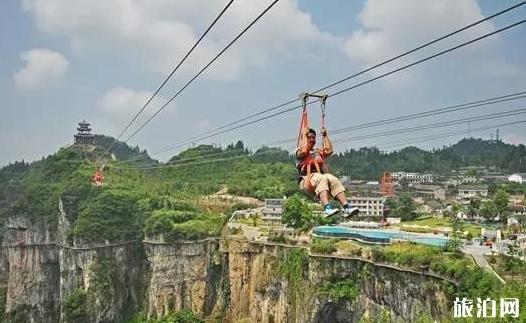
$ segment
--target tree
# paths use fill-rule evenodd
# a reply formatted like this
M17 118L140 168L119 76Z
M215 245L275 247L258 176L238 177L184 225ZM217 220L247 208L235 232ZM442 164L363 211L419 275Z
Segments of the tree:
M502 218L503 217L507 215L509 200L509 194L503 189L498 189L494 196L493 196L492 200L496 209L497 215Z
M463 232L463 226L461 221L458 217L454 216L450 217L450 218L452 229L452 231L450 239L447 247L449 251L457 253L460 253L460 251L463 245L463 238L462 240Z
M282 217L282 222L288 226L292 227L296 229L305 229L309 227L312 223L313 215L312 211L306 202L297 194L296 194L286 200L284 204L283 212Z
M395 212L394 212L396 216L400 216L403 221L407 221L415 219L417 217L416 208L411 196L409 193L402 193L399 197L398 201L396 204Z
M470 202L468 206L467 207L467 212L471 217L475 217L478 213L479 214L481 206L481 202L480 198L476 197L474 197L470 199Z
M511 274L511 275L513 279L514 274L520 271L520 270L523 265L523 264L519 257L520 255L520 249L516 241L512 244L508 246L508 254L503 256L504 269Z
M498 212L497 208L494 203L493 200L487 200L485 201L481 202L480 213L486 220L492 220L498 216Z

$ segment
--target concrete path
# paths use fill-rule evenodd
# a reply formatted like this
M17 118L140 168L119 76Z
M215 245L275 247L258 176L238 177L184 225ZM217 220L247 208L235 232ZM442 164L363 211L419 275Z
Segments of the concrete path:
M484 255L490 252L491 248L485 246L469 245L465 245L462 250L466 253L470 254L474 259L478 266L484 269L488 269L492 270L492 268L487 261L487 260Z
M506 283L494 270L487 260L485 256L486 254L490 253L492 249L489 247L485 246L469 245L465 245L462 250L466 253L471 255L479 267L485 270L492 272L502 283Z

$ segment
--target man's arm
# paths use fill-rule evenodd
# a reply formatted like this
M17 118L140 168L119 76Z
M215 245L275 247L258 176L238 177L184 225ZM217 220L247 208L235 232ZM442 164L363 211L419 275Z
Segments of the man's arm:
M309 152L308 145L308 141L307 137L309 129L306 127L302 129L302 135L301 133L299 144L296 155L297 158L303 158Z
M324 155L327 157L333 154L333 146L331 141L328 136L327 131L327 130L324 126L321 130L323 143L324 149Z

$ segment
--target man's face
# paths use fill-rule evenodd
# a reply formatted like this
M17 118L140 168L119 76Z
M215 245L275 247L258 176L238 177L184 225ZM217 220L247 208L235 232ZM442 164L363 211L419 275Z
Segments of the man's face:
M307 137L309 148L312 149L316 143L316 135L312 133L308 133Z

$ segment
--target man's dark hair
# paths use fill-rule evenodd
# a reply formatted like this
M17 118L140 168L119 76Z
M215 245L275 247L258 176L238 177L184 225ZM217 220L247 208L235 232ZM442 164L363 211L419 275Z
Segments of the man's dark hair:
M308 133L311 133L315 135L316 137L316 131L314 129L310 128L309 127Z

